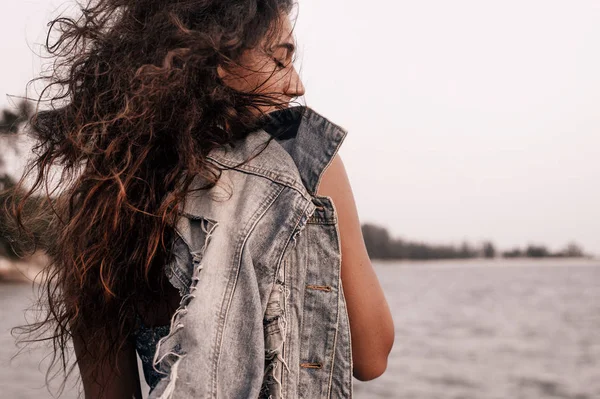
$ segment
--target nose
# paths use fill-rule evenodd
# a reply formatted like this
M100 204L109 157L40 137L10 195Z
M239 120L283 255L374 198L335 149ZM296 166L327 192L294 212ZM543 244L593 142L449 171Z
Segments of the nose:
M285 94L290 97L299 97L305 95L305 88L303 84L299 75L294 66L291 70L289 78L287 87L285 91Z

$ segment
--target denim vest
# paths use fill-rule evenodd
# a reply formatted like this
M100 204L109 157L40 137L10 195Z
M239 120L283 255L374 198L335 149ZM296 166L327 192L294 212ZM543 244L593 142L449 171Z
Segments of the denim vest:
M213 150L207 159L222 170L221 178L215 187L190 193L186 199L173 243L174 261L165 268L169 281L182 293L181 303L172 318L168 332L156 346L151 364L162 377L150 392L149 399L184 398L351 398L353 393L350 327L341 278L341 249L336 210L330 197L316 195L316 190L326 167L330 164L346 135L346 131L307 107L293 107L272 113L274 123L252 133L233 145ZM270 136L277 137L264 147Z

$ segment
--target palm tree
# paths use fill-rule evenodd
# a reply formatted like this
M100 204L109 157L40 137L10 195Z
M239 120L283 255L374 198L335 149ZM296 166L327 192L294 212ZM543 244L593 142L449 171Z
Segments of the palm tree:
M25 99L21 99L16 105L15 110L7 109L0 110L0 178L5 179L10 178L5 170L6 163L5 158L9 150L15 153L19 156L20 152L17 143L21 125L29 119L32 114L33 110L32 104ZM0 181L0 185L4 184Z
M32 104L25 99L21 99L17 104L16 108L16 112L11 110L7 109L2 110L2 116L0 120L0 134L17 134L19 130L19 125L30 117L32 113Z
M16 104L16 110L4 109L0 111L0 257L15 257L14 253L8 239L8 221L2 206L4 197L4 191L14 185L15 181L15 176L10 176L6 169L6 162L5 158L9 151L15 153L19 156L18 140L21 124L29 119L32 114L32 106L27 100L23 99Z

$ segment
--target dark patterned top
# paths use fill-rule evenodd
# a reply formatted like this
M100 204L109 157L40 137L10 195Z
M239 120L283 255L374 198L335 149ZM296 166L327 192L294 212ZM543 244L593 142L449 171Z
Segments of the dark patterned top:
M138 327L134 334L136 350L141 360L144 375L146 383L149 385L151 392L153 390L159 381L164 375L155 370L152 364L156 349L156 347L160 339L168 334L170 326L166 325L151 327L145 326L138 314L137 319L137 325Z

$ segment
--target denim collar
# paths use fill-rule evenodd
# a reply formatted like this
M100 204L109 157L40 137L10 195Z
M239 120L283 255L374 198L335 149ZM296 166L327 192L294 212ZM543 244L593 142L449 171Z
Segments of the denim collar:
M299 184L298 177L305 188L310 194L315 195L323 173L338 151L348 132L307 106L295 106L269 113L260 129L247 135L244 139L223 148L216 149L209 154L208 158L230 167L235 166L251 158L246 164L250 168L260 173L262 171L271 177L276 175L281 177L285 180L294 180ZM261 154L252 158L252 157L262 150Z

